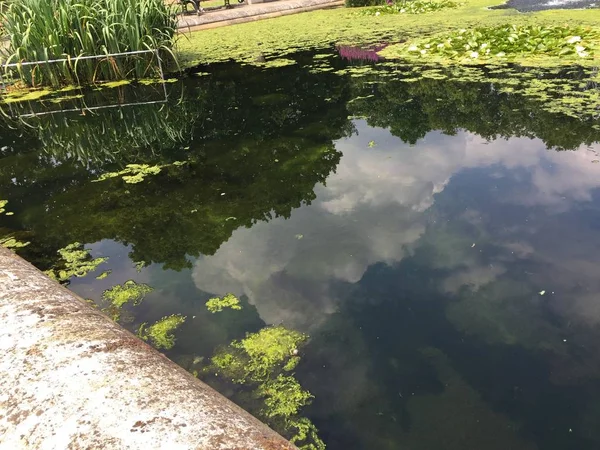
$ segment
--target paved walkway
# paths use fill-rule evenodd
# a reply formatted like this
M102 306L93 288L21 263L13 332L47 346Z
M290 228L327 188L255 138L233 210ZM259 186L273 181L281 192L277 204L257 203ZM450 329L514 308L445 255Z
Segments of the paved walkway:
M208 11L198 16L194 14L187 14L179 17L178 22L179 28L188 28L194 30L217 27L222 26L296 13L339 6L343 5L343 0L283 0L251 4L234 5L235 0L231 0L232 8Z

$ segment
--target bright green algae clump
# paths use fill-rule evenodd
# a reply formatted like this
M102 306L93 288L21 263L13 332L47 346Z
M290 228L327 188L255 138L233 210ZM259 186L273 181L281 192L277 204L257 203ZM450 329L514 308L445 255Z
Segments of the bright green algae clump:
M242 310L239 299L234 295L229 293L222 297L217 297L209 299L206 303L206 308L212 313L222 312L225 308L229 308L233 310Z
M211 364L206 370L234 383L246 386L252 389L249 402L246 406L278 431L286 435L302 449L320 450L325 448L324 444L317 434L316 427L307 419L299 415L301 408L312 402L313 396L300 385L292 372L299 362L298 349L307 339L306 335L282 326L264 328L256 333L251 333L241 340L237 340L218 350L211 360Z
M108 257L91 258L89 249L85 249L82 244L75 242L57 251L61 258L57 266L45 272L51 278L61 282L68 282L73 277L84 277L89 273L97 269L99 265L107 261Z
M175 343L175 337L173 333L179 326L185 322L186 317L180 314L174 314L169 316L164 317L147 328L145 323L141 325L138 331L138 336L144 340L148 341L149 340L156 349L171 349Z
M153 288L145 284L136 282L132 280L129 280L121 285L117 285L103 292L102 299L114 306L120 308L128 303L135 305L139 304L147 294L153 290Z
M121 319L122 309L127 304L131 304L134 306L138 306L148 293L152 292L153 288L146 284L136 282L132 280L129 280L122 284L113 286L102 293L102 300L109 305L104 310L113 320L118 321Z

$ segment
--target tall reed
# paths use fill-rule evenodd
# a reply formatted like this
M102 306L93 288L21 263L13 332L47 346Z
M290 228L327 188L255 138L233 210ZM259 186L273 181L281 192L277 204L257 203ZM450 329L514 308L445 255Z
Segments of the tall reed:
M0 20L10 41L2 56L6 63L18 63L28 61L43 61L66 58L66 62L17 67L20 78L29 85L58 85L130 78L138 78L152 75L156 67L156 56L150 53L144 55L113 57L91 60L77 60L81 56L104 55L150 49L159 49L163 55L172 56L172 42L176 27L174 16L163 0L13 0L0 11Z

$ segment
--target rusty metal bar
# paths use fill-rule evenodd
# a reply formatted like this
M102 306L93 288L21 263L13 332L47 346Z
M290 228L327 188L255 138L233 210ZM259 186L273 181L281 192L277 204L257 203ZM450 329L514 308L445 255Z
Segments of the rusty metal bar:
M0 449L55 449L82 448L110 450L123 449L196 449L291 450L296 448L262 423L175 364L62 286L46 277L37 269L10 251L0 247L0 405Z

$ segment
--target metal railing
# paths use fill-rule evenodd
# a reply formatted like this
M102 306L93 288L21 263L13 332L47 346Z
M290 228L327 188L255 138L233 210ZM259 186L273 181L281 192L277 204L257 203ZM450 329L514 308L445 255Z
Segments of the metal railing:
M166 103L168 99L162 62L158 49L147 49L128 52L113 53L98 55L71 57L46 60L10 63L0 64L4 70L0 74L0 87L5 93L7 89L4 77L5 73L8 69L47 64L59 63L63 62L76 63L82 60L101 59L113 57L127 56L152 53L156 56L160 78L163 82L164 99L154 101L142 102L120 103L98 106L65 109L26 114L20 114L19 117L28 117L51 114L60 113L81 111L85 110L89 111L101 109L152 104L161 103ZM8 104L9 108L12 111L10 104Z

